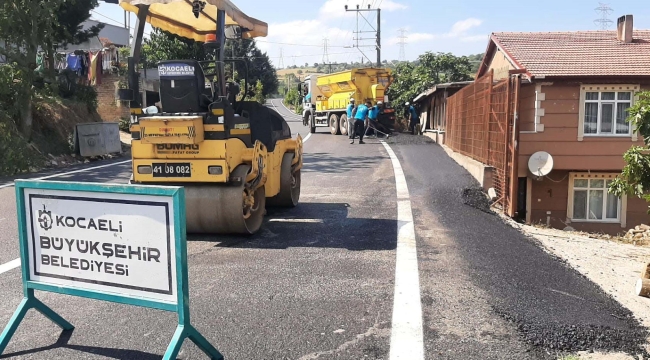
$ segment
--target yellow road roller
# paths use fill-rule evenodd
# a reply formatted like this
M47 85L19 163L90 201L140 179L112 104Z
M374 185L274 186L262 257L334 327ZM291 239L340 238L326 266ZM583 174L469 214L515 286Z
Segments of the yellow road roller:
M120 0L120 7L137 15L136 35L128 62L128 88L119 90L120 100L130 101L133 171L131 183L138 184L183 186L185 190L187 229L188 233L234 234L253 234L260 229L267 206L292 207L297 205L300 197L301 171L303 156L302 139L299 135L294 139L287 123L278 113L254 101L247 101L247 78L243 99L238 99L241 89L237 83L225 81L224 62L239 60L224 58L224 47L227 40L267 36L267 24L246 15L228 0ZM140 91L141 82L137 67L139 60L145 23L180 36L202 42L213 58L207 61L169 59L158 64L158 91Z

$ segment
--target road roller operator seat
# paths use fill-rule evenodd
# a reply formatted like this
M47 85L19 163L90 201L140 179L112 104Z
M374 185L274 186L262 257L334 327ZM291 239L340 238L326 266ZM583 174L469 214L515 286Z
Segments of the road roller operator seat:
M286 122L278 113L255 101L244 101L239 103L237 107L240 114L250 122L251 135L251 139L253 143L258 140L266 146L268 151L274 151L275 145L278 140L291 139L291 130Z
M160 99L163 113L196 113L207 112L209 104L213 101L211 91L205 87L205 76L202 68L199 62L194 60L169 60L165 61L161 61L158 65L160 80Z

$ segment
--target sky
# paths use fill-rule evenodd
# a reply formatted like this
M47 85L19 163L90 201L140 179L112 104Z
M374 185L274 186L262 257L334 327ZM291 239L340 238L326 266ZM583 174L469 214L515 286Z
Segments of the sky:
M362 8L381 8L381 59L390 61L398 60L400 55L399 34L400 29L405 29L406 42L404 53L406 60L413 60L426 51L437 52L449 52L459 56L485 52L490 33L504 31L522 31L527 32L596 30L600 27L593 21L603 16L595 10L599 5L599 1L583 0L546 0L542 1L496 0L455 0L451 1L423 0L230 0L248 15L268 23L268 37L256 39L260 49L267 52L276 68L325 62L376 61L377 56L374 47L353 48L358 15L353 11L345 11L345 4L352 10L358 5ZM607 17L612 21L609 30L615 29L616 20L620 15L632 14L634 18L634 27L638 29L650 29L650 0L606 0L606 4L613 10ZM116 25L124 25L124 11L117 5L100 2L100 6L92 12L92 19ZM376 22L376 12L362 12L368 22L362 17L358 18L362 38L372 38L359 41L360 45L374 45ZM327 39L329 58L324 58L324 39ZM131 15L131 27L135 26L135 17ZM145 34L151 31L151 26L147 25Z

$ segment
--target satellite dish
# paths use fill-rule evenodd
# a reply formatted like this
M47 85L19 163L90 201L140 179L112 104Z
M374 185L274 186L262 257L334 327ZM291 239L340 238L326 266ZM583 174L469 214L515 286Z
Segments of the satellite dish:
M544 151L538 151L532 155L529 159L528 164L529 171L534 175L538 177L542 177L548 175L552 171L553 167L553 160L552 156L548 153Z

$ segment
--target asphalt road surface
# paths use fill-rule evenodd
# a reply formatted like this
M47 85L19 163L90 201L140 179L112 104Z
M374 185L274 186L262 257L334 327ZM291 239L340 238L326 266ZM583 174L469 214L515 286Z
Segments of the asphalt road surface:
M422 137L402 134L388 140L386 146L376 139L368 139L365 145L350 145L346 137L329 135L329 128L319 128L316 134L309 135L299 116L290 113L277 99L267 105L277 110L306 141L301 200L298 207L285 211L269 210L262 230L253 237L191 236L188 240L188 253L192 323L228 359L389 359L395 350L423 352L426 359L556 359L559 350L615 350L638 354L647 334L627 311L596 286L488 212L471 176L449 158L441 148ZM76 326L75 331L63 333L41 314L30 311L6 349L4 357L22 359L160 359L176 327L176 314L37 291L36 296ZM0 183L0 327L6 325L22 298L21 274L15 259L19 257L14 189L10 182ZM32 177L52 176L47 180L126 183L131 173L128 158L70 168L63 174L36 174ZM186 341L178 358L199 359L205 358L191 342ZM418 251L409 258L409 230L413 226ZM408 324L422 322L422 331L408 331ZM403 295L415 290L420 295L405 299ZM399 296L395 297L397 273ZM412 214L413 223L403 220ZM407 331L394 330L403 325ZM406 182L400 179L402 169Z

